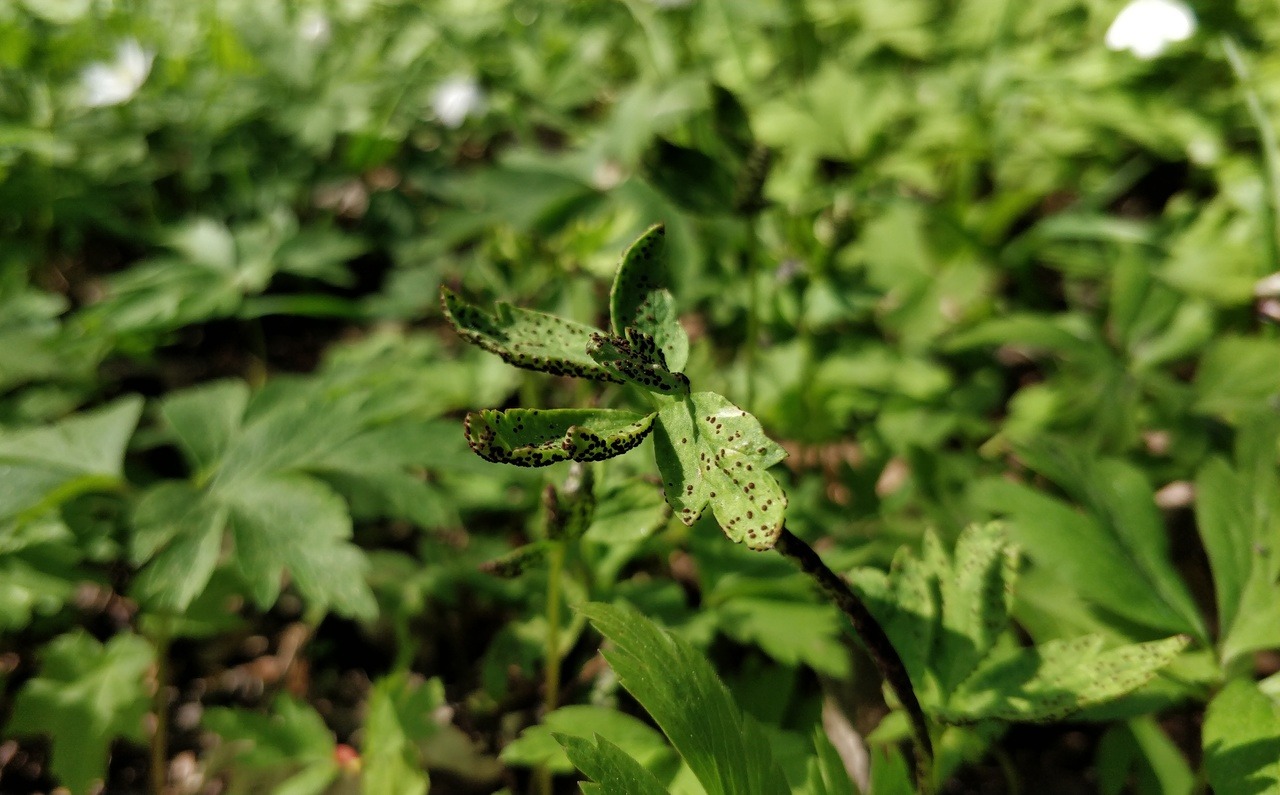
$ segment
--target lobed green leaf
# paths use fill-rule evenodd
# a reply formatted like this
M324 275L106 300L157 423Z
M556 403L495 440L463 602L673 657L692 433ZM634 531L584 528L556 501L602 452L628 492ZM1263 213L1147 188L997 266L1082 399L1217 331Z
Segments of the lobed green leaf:
M709 503L724 533L736 543L744 543L753 550L771 550L782 530L787 502L786 494L767 469L785 458L786 451L766 436L758 420L716 393L700 392L664 407L656 417L655 451L668 502L684 524L692 526Z
M112 638L105 646L79 630L56 638L42 651L44 660L40 673L25 684L17 696L9 731L15 734L46 734L52 739L52 773L74 793L91 792L106 775L109 744L115 737L126 737L138 743L145 739L143 720L151 703L145 685L145 677L155 658L150 645L139 636L124 634Z
M759 421L714 392L698 392L659 411L654 443L667 500L682 522L692 526L709 504L724 533L736 543L746 543L751 550L772 549L782 531L788 499L767 469L787 456L785 451L765 435Z
M554 410L513 409L509 410L485 410L469 413L464 424L467 441L476 454L488 461L530 467L539 467L569 460L584 462L605 460L627 452L642 442L651 430L655 416L617 410L595 409L558 409Z

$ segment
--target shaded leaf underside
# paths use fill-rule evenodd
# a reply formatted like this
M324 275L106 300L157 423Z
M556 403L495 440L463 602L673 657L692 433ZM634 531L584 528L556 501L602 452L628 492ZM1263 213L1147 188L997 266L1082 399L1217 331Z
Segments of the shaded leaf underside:
M587 462L604 460L625 453L641 443L651 430L655 416L615 410L571 409L548 410L513 409L507 411L485 410L468 414L465 423L466 438L473 451L487 461L530 467L541 467L568 460Z
M461 336L476 345L499 356L513 366L558 375L579 377L608 382L622 382L621 378L595 362L586 352L593 334L600 334L598 329L548 314L497 303L492 314L462 299L446 288L441 288L441 298L444 314Z

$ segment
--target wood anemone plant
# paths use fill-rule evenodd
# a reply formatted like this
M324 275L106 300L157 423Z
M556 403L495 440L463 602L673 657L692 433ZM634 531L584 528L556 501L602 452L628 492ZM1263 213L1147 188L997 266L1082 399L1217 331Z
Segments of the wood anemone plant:
M906 668L887 635L857 594L819 558L815 550L785 528L786 494L768 470L787 454L765 434L758 420L716 392L693 392L683 370L688 357L688 338L679 322L672 295L664 286L664 227L655 224L628 248L621 260L610 295L610 330L604 331L555 316L499 303L489 312L467 302L446 288L440 292L445 315L461 336L515 366L555 374L638 386L650 396L654 410L647 414L611 409L489 409L468 414L465 433L472 450L488 461L536 468L562 461L593 462L627 453L651 434L667 503L686 525L693 525L708 507L729 539L757 551L775 550L794 561L841 610L909 716L922 768L934 754L925 718Z

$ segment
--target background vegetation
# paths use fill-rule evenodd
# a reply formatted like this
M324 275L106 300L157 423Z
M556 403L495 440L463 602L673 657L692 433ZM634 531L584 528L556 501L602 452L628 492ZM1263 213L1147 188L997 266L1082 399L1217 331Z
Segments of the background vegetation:
M901 712L886 713L877 676L832 609L787 562L730 545L710 519L686 529L667 511L648 454L594 465L594 518L559 561L504 580L481 566L546 533L543 485L565 486L568 465L533 471L484 463L466 448L461 416L481 407L639 406L637 393L516 370L458 340L440 316L439 287L599 323L618 254L652 222L666 223L671 286L692 341L686 374L751 411L791 455L774 472L789 494L788 526L871 593L922 555L945 581L949 552L969 524L998 519L1018 555L1003 649L1096 637L1105 649L1185 634L1190 645L1142 689L1045 726L1003 718L939 730L939 781L951 792L1271 792L1280 790L1280 477L1277 473L1280 288L1280 160L1273 125L1280 112L1280 15L1259 0L1201 3L1197 33L1152 61L1104 47L1105 33L1124 3L1107 0L707 0L654 2L18 0L0 11L0 788L196 792L425 792L570 791L598 732L674 793L714 792L697 757L653 728L670 729L651 696L597 658L600 639L580 605L626 655L627 604L681 638L672 678L743 710L720 730L767 746L794 792L837 792L838 769L862 769L875 793L908 789Z

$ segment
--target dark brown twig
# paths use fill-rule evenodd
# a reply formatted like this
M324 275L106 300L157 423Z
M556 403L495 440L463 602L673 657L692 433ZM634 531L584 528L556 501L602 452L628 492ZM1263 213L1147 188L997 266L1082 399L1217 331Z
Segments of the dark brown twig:
M880 624L846 582L829 568L811 546L783 527L775 548L783 555L791 559L808 575L813 578L820 588L848 619L860 641L909 716L918 751L929 760L933 760L933 749L925 717L904 664Z

